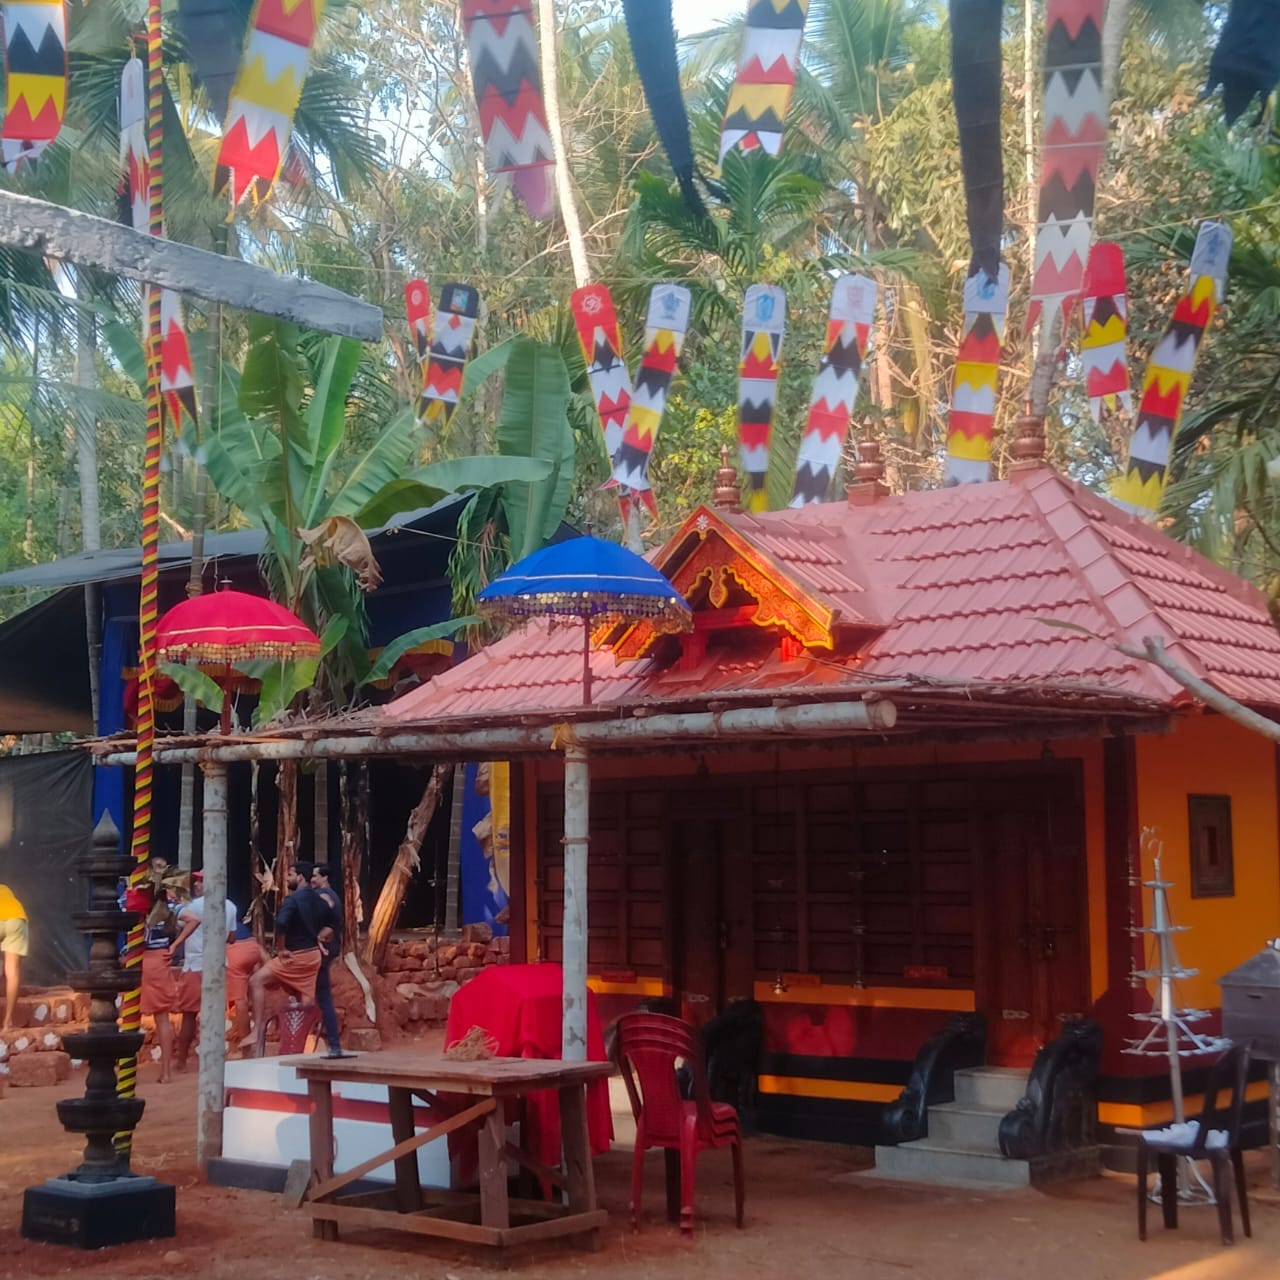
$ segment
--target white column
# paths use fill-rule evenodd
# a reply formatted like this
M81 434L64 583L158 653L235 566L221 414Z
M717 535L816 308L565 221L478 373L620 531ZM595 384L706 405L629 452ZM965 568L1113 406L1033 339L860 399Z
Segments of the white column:
M589 769L586 749L571 738L565 747L564 888L563 933L563 993L562 1058L567 1061L585 1061L587 1057L587 966L588 942L587 873L589 838Z
M196 1158L201 1169L207 1168L209 1159L221 1156L223 1117L224 1071L226 1052L226 946L225 907L227 895L227 766L219 762L203 763L203 844L204 900L202 924L204 942L201 987L201 1015L198 1047L199 1061Z

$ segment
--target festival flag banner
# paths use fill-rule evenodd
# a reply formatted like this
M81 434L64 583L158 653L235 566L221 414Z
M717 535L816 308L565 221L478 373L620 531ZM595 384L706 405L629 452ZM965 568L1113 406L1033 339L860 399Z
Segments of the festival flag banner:
M1009 269L1001 262L998 277L994 282L981 269L967 279L964 292L964 325L958 351L948 426L944 484L980 483L989 479L1000 359L1009 299Z
M431 338L427 354L427 366L418 412L419 421L425 425L447 424L457 407L462 385L464 368L473 337L479 309L479 295L475 289L459 283L450 283L443 287L431 326Z
M621 443L632 398L631 379L623 356L619 323L609 290L601 285L586 285L574 291L569 300L608 456L612 465Z
M798 452L793 492L789 505L794 509L826 499L850 422L869 343L877 297L876 282L865 276L848 274L838 278L833 289L825 345L811 399L808 416Z
M325 0L256 0L248 29L243 56L232 90L215 167L213 190L216 196L228 191L233 205L237 205L248 195L255 206L266 199L282 168Z
M749 0L738 70L729 95L720 140L720 163L735 148L745 153L760 150L775 157L781 151L783 126L794 89L809 0Z
M549 217L555 205L553 148L548 130L531 0L463 0L462 10L488 169L504 185L509 184L535 220Z
M633 494L652 512L657 511L648 476L648 467L670 387L689 325L692 297L687 287L671 284L658 284L651 290L647 315L644 349L637 371L623 435L615 456L613 476L609 486L621 485Z
M65 117L67 93L66 15L63 4L24 0L6 0L0 7L3 16L6 108L0 131L0 160L7 171L14 172L23 164L35 160L58 135Z
M1093 418L1098 422L1122 409L1127 417L1133 411L1126 350L1128 309L1125 262L1120 245L1105 242L1093 245L1086 266L1082 291L1083 331L1081 350L1087 393Z
M148 225L150 176L146 134L146 90L144 65L138 57L131 57L126 61L121 78L119 109L119 160L121 171L119 220L139 231L145 231Z
M427 282L421 279L414 279L405 284L404 293L407 318L424 385L426 381L430 340L430 291Z
M1177 300L1171 320L1152 353L1145 372L1126 470L1113 484L1112 496L1118 505L1147 519L1153 518L1158 511L1166 483L1170 453L1203 337L1225 292L1233 235L1226 225L1216 222L1201 223L1192 257L1188 290Z
M145 72L141 59L129 58L122 71L119 106L121 182L120 196L121 218L140 231L148 231L150 214L149 195L150 171L147 145ZM180 295L163 288L160 292L161 355L160 387L166 427L176 431L181 428L183 410L196 423L197 417L194 371ZM146 338L147 318L144 308L144 343Z
M1027 329L1033 328L1045 306L1069 311L1080 293L1091 238L1096 182L1106 143L1107 105L1103 102L1101 80L1103 0L1048 0L1043 106L1043 142L1032 287Z
M754 512L765 510L767 505L765 489L772 429L786 323L786 299L783 290L777 286L754 284L745 291L739 381L738 416L741 464L748 477L748 509Z
M1004 193L1001 133L1002 60L1001 46L1004 0L949 0L953 108L956 116L971 254L969 275L982 271L990 282L997 279L1004 228Z

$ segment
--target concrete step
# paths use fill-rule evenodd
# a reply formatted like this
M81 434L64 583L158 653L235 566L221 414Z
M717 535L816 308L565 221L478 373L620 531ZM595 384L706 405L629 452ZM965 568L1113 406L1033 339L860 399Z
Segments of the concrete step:
M960 1187L1009 1189L1030 1186L1030 1169L1027 1162L1010 1160L992 1151L966 1147L940 1145L932 1137L894 1147L876 1147L876 1172L881 1176L898 1180Z
M965 1108L1008 1111L1014 1108L1025 1092L1029 1071L1016 1068L980 1067L958 1070L954 1075L956 1104Z
M928 1138L939 1145L964 1147L995 1152L999 1150L998 1139L999 1124L1006 1112L1002 1110L963 1107L958 1104L941 1104L928 1109Z

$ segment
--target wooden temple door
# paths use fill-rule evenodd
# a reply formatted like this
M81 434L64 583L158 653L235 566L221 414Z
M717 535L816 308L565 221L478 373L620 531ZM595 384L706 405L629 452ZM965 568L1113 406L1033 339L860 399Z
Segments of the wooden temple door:
M684 1019L700 1026L721 1011L728 999L752 995L749 940L750 888L748 861L741 835L741 818L732 812L741 802L735 792L732 798L704 790L674 799L671 818L674 995Z
M988 1017L988 1060L996 1065L1030 1067L1038 1048L1057 1037L1064 1022L1087 1011L1087 956L1082 805L1073 777L1065 773L1046 776L1020 776L988 789L984 836L987 938L986 979L978 993L979 1005Z

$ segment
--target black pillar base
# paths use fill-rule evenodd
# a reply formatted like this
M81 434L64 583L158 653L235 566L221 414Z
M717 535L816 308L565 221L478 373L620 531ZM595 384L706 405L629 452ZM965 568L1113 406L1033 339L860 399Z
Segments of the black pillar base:
M25 1190L21 1231L23 1238L89 1249L175 1235L175 1188L147 1176L123 1176L107 1182L83 1182L70 1175Z

